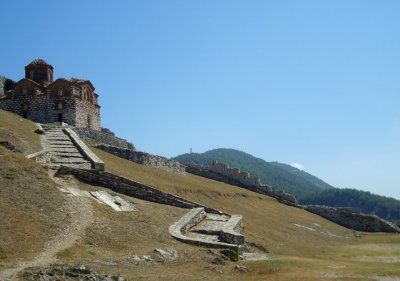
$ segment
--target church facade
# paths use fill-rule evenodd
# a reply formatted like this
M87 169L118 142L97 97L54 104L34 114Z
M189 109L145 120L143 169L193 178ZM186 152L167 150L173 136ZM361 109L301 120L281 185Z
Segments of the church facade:
M14 84L0 97L0 109L10 111L30 120L41 123L48 123L63 122L79 128L88 128L97 131L101 129L100 116L100 107L98 103L98 96L95 92L95 88L89 80L85 80L73 78L68 79L60 78L53 80L53 67L42 59L38 59L33 61L25 67L25 77Z

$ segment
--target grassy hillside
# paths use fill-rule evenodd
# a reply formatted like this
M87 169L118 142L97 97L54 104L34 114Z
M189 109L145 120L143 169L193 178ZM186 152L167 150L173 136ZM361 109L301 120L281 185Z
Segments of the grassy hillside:
M299 201L304 197L318 192L322 189L332 188L332 186L313 176L303 171L301 171L288 165L275 162L267 162L264 160L253 156L244 152L232 149L214 149L201 154L194 153L181 155L174 158L174 160L184 163L192 163L205 165L210 163L214 160L228 164L232 167L240 168L243 171L248 172L260 178L262 182L271 186L276 189L284 190L296 196Z
M275 280L321 280L325 276L334 276L338 279L355 280L367 280L367 277L375 274L400 275L400 269L397 265L379 260L378 256L400 256L400 235L372 234L358 234L305 211L284 205L269 197L247 191L243 189L193 175L177 175L146 167L127 161L101 151L94 149L95 153L105 161L107 170L138 181L155 186L161 190L175 194L230 213L241 213L244 217L245 228L244 233L248 242L261 248L266 248L275 260L258 262L240 262L248 268L249 272L238 277L232 270L232 265L216 266L229 275L216 275L211 271L206 271L198 275L197 279L192 275L188 275L197 280L204 278L215 280L262 280L266 279ZM363 256L368 256L373 263L363 261ZM182 268L182 272L187 272Z
M281 204L274 199L233 186L192 175L176 175L136 164L95 149L92 150L104 160L107 170L154 186L160 189L229 213L238 213L244 216L244 234L253 249L267 249L272 260L257 261L219 262L209 249L193 246L176 241L168 233L168 227L182 216L187 210L154 203L119 195L135 205L137 212L117 212L88 198L82 204L71 205L84 207L71 210L70 204L83 199L62 194L45 171L33 161L25 159L22 154L10 152L0 147L0 273L18 266L25 261L35 259L49 247L48 242L57 237L55 244L63 242L66 227L73 231L84 222L70 219L75 217L90 218L82 234L73 241L73 245L56 253L57 263L84 264L99 272L115 275L120 274L131 280L317 280L329 278L343 280L390 280L400 275L400 236L391 234L372 234L356 233L308 212ZM172 248L178 250L178 258L173 261L135 261L134 255L152 255L155 248ZM30 129L24 137L12 129L21 120L16 116L11 116L8 129L13 131L23 142L36 138ZM77 182L70 176L62 179L67 185L86 190L98 190L102 188ZM248 272L238 272L236 265L245 266Z
M9 141L19 150L26 154L30 154L41 150L40 140L39 135L35 134L36 127L34 123L19 116L15 114L6 111L0 110L0 140L4 140Z
M182 163L210 164L214 159L227 164L233 167L238 167L247 172L260 177L262 182L270 185L275 188L287 191L295 195L300 204L308 204L325 205L335 207L353 207L358 208L364 213L377 215L385 219L398 223L400 220L400 201L395 199L376 195L370 193L352 189L339 189L333 187L314 176L299 170L289 165L276 162L267 162L261 159L246 153L232 149L216 149L200 154L184 154L173 158Z
M63 226L62 221L67 219L61 206L65 203L64 196L55 188L55 184L48 177L43 168L32 161L26 159L20 154L12 153L0 146L0 242L0 265L12 263L20 259L32 258L43 248L45 243L51 239Z

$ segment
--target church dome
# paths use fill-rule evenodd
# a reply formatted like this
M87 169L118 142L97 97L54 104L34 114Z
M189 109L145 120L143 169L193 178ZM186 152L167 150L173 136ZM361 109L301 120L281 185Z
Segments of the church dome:
M48 66L52 68L54 68L44 60L42 59L36 59L34 60L29 64L28 65L28 66L32 65L37 66Z

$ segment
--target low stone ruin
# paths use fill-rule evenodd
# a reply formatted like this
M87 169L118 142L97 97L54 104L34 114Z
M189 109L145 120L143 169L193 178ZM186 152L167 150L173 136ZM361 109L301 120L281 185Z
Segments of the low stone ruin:
M316 214L338 224L351 229L359 231L370 232L387 232L398 233L400 232L400 228L395 225L380 218L374 215L370 215L364 214L359 210L354 208L342 207L333 207L314 205L307 205L302 207L308 211Z

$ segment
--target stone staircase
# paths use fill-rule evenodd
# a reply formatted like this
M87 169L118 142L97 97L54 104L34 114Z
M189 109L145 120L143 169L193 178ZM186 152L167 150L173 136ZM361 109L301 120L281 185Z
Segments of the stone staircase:
M47 167L52 169L56 169L62 166L85 169L91 169L92 166L90 161L86 160L72 141L70 137L63 132L63 127L59 126L43 125L42 127L45 133L45 137L47 141L47 145L49 154L49 159L43 165Z

